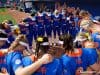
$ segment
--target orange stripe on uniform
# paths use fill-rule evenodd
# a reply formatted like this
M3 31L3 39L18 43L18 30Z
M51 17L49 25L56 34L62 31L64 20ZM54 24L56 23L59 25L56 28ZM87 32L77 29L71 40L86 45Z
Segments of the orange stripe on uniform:
M0 52L0 56L4 56L4 54L1 50Z
M31 55L30 57L33 62L37 61L37 59L35 55Z
M66 53L66 55L73 57L78 57L82 55L82 50L80 49L79 48L77 53L73 52L69 53L70 54Z

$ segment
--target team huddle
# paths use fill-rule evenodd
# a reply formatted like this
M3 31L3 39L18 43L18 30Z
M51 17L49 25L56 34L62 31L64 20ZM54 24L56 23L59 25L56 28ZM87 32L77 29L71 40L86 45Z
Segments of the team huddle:
M94 20L89 12L84 10L80 10L79 8L76 9L72 7L65 7L67 8L62 7L62 8L57 9L53 12L48 9L44 11L39 11L33 14L29 17L20 21L21 22L17 25L13 25L12 21L6 20L0 24L0 75L95 75L100 75L100 27L100 19L98 20ZM54 41L52 41L51 37L52 39L53 37ZM35 47L33 44L35 41ZM56 41L54 39L59 39Z

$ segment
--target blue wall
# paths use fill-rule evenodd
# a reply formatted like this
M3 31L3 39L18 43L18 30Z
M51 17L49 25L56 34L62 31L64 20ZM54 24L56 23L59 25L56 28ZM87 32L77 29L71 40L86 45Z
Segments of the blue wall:
M90 11L90 14L91 12L93 16L100 16L100 0L68 0L64 0L64 3L66 1L66 3L70 6L81 7L79 8L84 9Z

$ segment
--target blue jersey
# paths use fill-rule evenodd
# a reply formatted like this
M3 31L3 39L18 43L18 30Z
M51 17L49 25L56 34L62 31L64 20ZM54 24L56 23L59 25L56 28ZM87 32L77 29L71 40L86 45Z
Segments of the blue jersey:
M82 52L81 56L74 57L75 60L77 65L77 68L82 67L84 71L86 71L88 67L96 63L97 61L98 56L95 48L82 48Z
M29 27L28 25L29 31L29 32L33 32L35 24L36 25L37 25L36 21L32 21L30 22L29 23Z
M29 23L29 33L30 35L33 34L38 31L38 26L36 22L37 21L33 21Z
M43 23L38 23L38 36L44 36L45 32L44 25Z
M27 26L20 24L19 25L19 26L21 34L26 34L24 35L28 34L28 26Z
M62 25L60 26L66 26L66 22L67 22L66 18L67 16L66 15L62 15L61 18L61 23Z
M76 32L77 34L79 32L80 28L78 24L78 23L80 19L77 17L74 18L74 19Z
M60 60L62 64L63 71L63 75L75 75L75 72L77 67L75 66L77 66L75 61L70 57L66 55L64 55L60 58L62 59Z
M11 43L13 42L15 38L14 37L10 27L8 28L10 29L5 29L6 34L7 32L8 38L8 42Z
M61 16L59 15L53 15L53 24L55 28L60 27L60 22Z
M88 57L87 58L88 64L87 65L89 66L95 64L97 61L98 56L97 52L95 48L82 48L82 49L86 54ZM85 58L84 57L84 59L85 59Z
M53 62L49 63L50 64L43 65L34 73L31 75L62 75L62 65L60 63L59 59L54 59ZM33 63L31 59L28 57L24 57L23 60L24 67L32 64Z
M30 18L25 18L23 21L26 23L28 23L32 21L32 19Z
M64 71L64 75L75 75L77 69L81 67L82 67L84 71L86 71L88 67L96 63L97 61L98 56L95 48L82 48L82 54L79 56L75 56L74 57L72 56L73 57L69 56L66 55L62 56L63 67Z
M39 23L43 23L43 21L44 17L42 16L36 16L36 20L37 24Z
M8 75L15 75L15 71L20 67L23 67L22 58L22 53L20 52L11 52L13 53L9 53L6 57L7 72L10 74Z
M46 29L49 28L51 29L51 24L52 20L51 22L51 16L47 16L47 14L44 19L44 24Z
M52 29L53 29L54 36L56 39L56 35L57 33L59 37L60 36L61 30L61 23L60 25L61 18L60 14L55 15L51 16L53 17L53 25Z
M93 41L98 43L98 49L100 49L100 35L97 31L97 33L93 33L91 36Z
M10 32L11 34L11 29L5 29L5 32L9 35Z
M68 29L67 19L66 18L67 16L66 15L62 15L60 25L61 23L61 28L62 34L63 34L67 33Z
M29 46L32 46L33 36L35 41L36 40L38 32L38 26L36 22L37 21L31 21L29 24L28 28L29 34L28 32L27 38L29 42Z
M51 16L45 15L44 18L44 24L47 25L50 21L51 23Z
M45 31L47 35L47 36L51 36L52 34L52 23L51 16L45 15L44 21Z

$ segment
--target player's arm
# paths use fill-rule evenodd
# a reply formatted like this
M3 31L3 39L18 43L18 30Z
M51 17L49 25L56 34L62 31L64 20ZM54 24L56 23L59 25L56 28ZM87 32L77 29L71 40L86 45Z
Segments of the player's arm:
M90 53L92 54L89 54L89 62L90 66L89 67L94 71L99 72L100 70L100 66L97 62L98 55L96 51L97 50L95 50Z
M96 63L92 65L89 67L98 72L100 69L100 67L98 63Z
M12 64L13 68L14 72L15 70L15 75L31 75L32 74L44 64L46 64L52 61L52 57L48 54L45 54L43 57L32 64L26 67L23 67L22 61L19 57L19 60L17 57L17 61L15 58L12 62L13 66Z
M10 74L4 73L0 73L0 75L8 75Z

